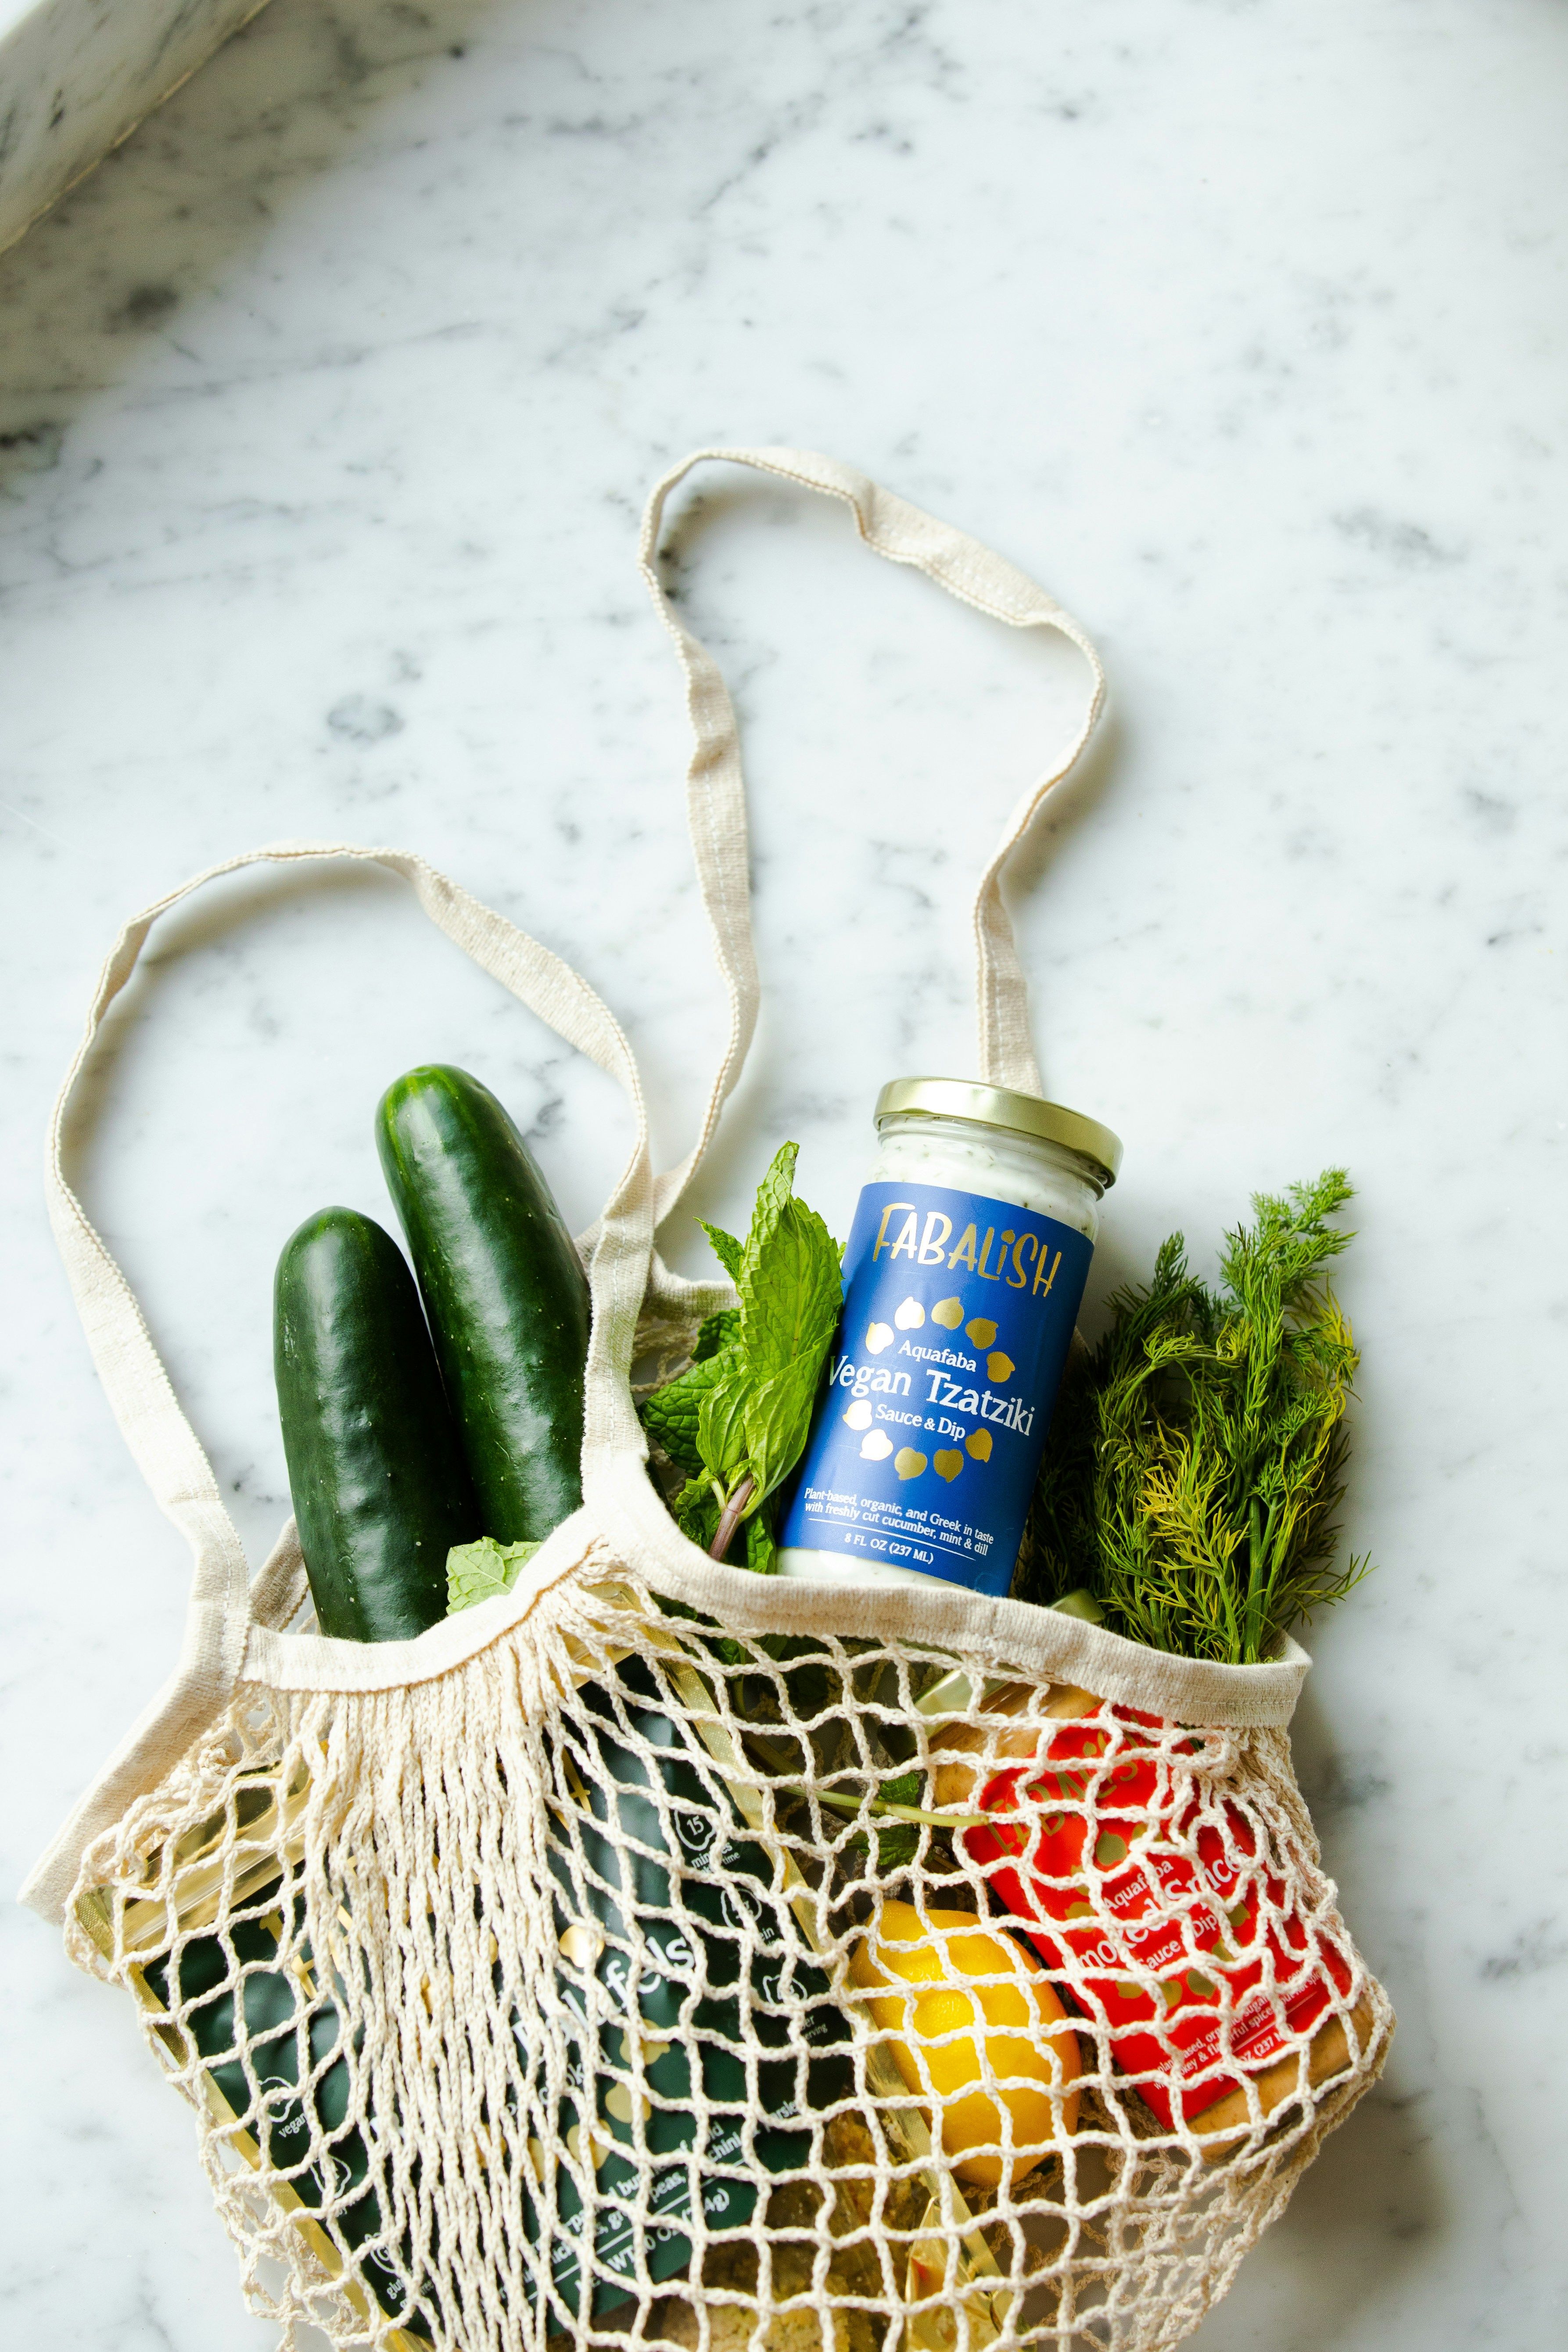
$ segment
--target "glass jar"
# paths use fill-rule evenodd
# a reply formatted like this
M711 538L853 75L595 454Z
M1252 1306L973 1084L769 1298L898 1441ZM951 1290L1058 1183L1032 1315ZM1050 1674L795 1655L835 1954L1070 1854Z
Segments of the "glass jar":
M1111 1131L1077 1112L1019 1092L944 1078L890 1081L877 1101L878 1154L860 1196L844 1263L845 1307L807 1444L781 1520L779 1573L830 1580L955 1582L994 1595L1008 1591L1056 1393L1091 1258L1100 1198L1118 1172L1122 1148Z

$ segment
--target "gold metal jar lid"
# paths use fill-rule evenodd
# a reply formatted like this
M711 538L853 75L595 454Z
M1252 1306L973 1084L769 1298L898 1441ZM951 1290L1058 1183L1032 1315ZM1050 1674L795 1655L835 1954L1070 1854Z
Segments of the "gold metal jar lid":
M935 1077L910 1077L889 1081L879 1092L874 1115L878 1125L895 1115L912 1114L964 1119L1052 1142L1093 1163L1108 1186L1115 1181L1123 1156L1121 1139L1105 1126L1068 1108L1020 1092L976 1083Z

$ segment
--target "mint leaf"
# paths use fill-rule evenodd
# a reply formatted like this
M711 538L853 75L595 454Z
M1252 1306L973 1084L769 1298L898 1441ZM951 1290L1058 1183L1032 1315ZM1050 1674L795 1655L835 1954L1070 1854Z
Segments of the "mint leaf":
M826 1355L841 1309L840 1253L820 1217L792 1193L799 1146L787 1141L774 1156L761 1183L744 1245L719 1227L704 1226L717 1255L737 1286L741 1305L707 1318L698 1335L691 1367L643 1404L644 1425L689 1479L672 1509L684 1532L710 1549L725 1511L741 1523L749 1567L771 1573L776 1563L769 1499L797 1464L806 1441Z
M542 1547L536 1540L503 1545L496 1539L488 1538L449 1549L447 1556L448 1616L511 1589L521 1570Z
M699 1443L699 1417L703 1398L724 1375L727 1351L721 1350L692 1365L686 1372L648 1397L641 1407L644 1424L671 1459L689 1478L699 1475L704 1465Z
M756 1493L747 1509L752 1509L773 1492L794 1467L805 1444L818 1382L819 1360L815 1353L787 1365L767 1379L749 1386L743 1394L742 1410L746 1465L756 1483Z
M739 1309L727 1309L707 1318L700 1327L693 1350L694 1361L686 1371L645 1400L641 1411L644 1425L674 1464L690 1477L697 1477L704 1467L698 1437L699 1414L703 1396L725 1374L724 1353L738 1336L741 1319Z
M693 1349L693 1363L700 1363L709 1360L738 1336L741 1321L740 1310L736 1308L721 1310L705 1319L700 1327Z
M798 1157L798 1145L787 1141L775 1155L760 1184L746 1241L739 1266L732 1276L742 1295L743 1313L748 1285L756 1276L763 1253L773 1239L787 1203L791 1201L794 1173Z
M808 1360L814 1376L837 1326L843 1300L838 1255L824 1221L803 1202L786 1199L768 1232L753 1250L750 1241L741 1282L742 1339L754 1366L761 1371L779 1370Z
M698 1421L698 1445L703 1468L729 1491L743 1475L747 1451L746 1408L752 1388L743 1343L731 1348L713 1360L719 1374L701 1397Z
M700 1218L699 1223L709 1240L722 1266L732 1281L738 1282L743 1253L743 1245L736 1237L712 1223Z
M875 1832L876 1847L875 1867L879 1876L887 1877L910 1867L919 1850L921 1832L919 1824L896 1822L877 1826ZM865 1830L858 1830L847 1842L847 1850L854 1852L866 1852L869 1843Z

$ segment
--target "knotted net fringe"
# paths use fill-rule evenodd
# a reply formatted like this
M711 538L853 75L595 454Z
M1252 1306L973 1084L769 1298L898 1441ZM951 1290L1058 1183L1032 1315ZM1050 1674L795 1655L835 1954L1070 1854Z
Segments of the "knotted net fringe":
M1167 1675L1150 1652L1136 1707L1001 1694L994 1651L702 1623L657 1602L643 1572L681 1552L637 1475L620 1382L652 1235L689 1181L740 1073L757 1011L739 735L717 666L680 623L658 574L662 517L690 458L657 487L644 520L641 565L681 657L694 739L688 799L700 887L730 1001L729 1038L694 1151L655 1181L637 1065L618 1024L577 973L416 856L343 844L281 844L225 863L133 917L111 948L50 1132L50 1212L109 1398L159 1503L192 1543L197 1563L181 1667L34 1873L32 1895L50 1915L80 1853L67 1929L76 1958L133 1992L153 2049L197 2110L203 2158L254 2305L277 2319L286 2348L312 2323L337 2347L542 2352L660 2341L711 2352L1007 2352L1019 2344L1151 2352L1186 2335L1381 2063L1391 2019L1335 1914L1280 1734L1183 1728L1146 1705ZM293 1690L276 1644L215 1719L206 1711L248 1643L240 1544L128 1285L68 1181L65 1145L71 1092L155 922L195 888L251 865L347 856L401 874L447 936L626 1090L637 1139L591 1249L595 1328L588 1444L626 1534L542 1592L524 1621L426 1679L383 1690ZM1037 1092L1023 974L1001 888L1006 863L1090 738L1105 687L1093 645L1051 597L984 546L815 452L707 451L847 503L866 544L1011 627L1065 634L1089 665L1082 717L1010 815L975 899L980 1076ZM656 1261L643 1340L673 1372L689 1351L696 1291L661 1278ZM859 1995L863 1938L879 1931L926 1993ZM1234 2074L1224 2129L1175 2080ZM952 1915L969 1913L965 1989L944 1993L930 1969L961 1957ZM933 2154L928 2123L957 2085L952 2166ZM947 1676L945 1721L921 1710Z
M70 1923L73 1958L136 1994L150 2044L198 2113L202 2156L253 2307L278 2321L284 2352L310 2322L335 2346L496 2352L664 2340L704 2352L984 2352L991 2345L1154 2352L1189 2333L1383 2062L1391 2015L1340 1922L1280 1732L1197 1731L1105 1709L1064 1761L1037 1692L1024 1721L1050 1772L1018 1764L1020 1719L982 1711L980 1659L968 1705L933 1727L916 1702L963 1658L907 1642L756 1636L666 1612L633 1576L602 1556L546 1594L524 1623L436 1680L374 1692L278 1692L247 1684L211 1735L89 1852ZM1105 2007L1110 1947L1060 1927L1045 1947L1072 2039L1034 2032L1035 2063L963 2008L927 2014L904 2074L849 1972L852 1950L893 1901L929 1916L973 1911L992 1934L1026 1925L994 1891L1010 1859L1040 1866L1078 1821L1079 1921L1115 1938L1130 1846L1163 1870L1226 1879L1232 1958L1263 1955L1261 1990L1239 1993L1171 1906L1185 1951L1117 1944L1123 1994L1163 2013L1163 1984L1203 1985L1223 2032L1268 2008L1290 2090L1266 2102L1244 2070L1240 2125L1217 2137L1170 2102L1183 2007L1131 2043ZM957 1727L979 1787L1002 1771L1007 1827L1001 1859L973 1849L974 1830L868 1810L889 1782L929 1764L922 1811ZM933 2160L922 2116L952 2051L990 2099L991 2186ZM1289 1985L1297 1950L1319 1956L1339 2062L1321 2081L1323 2020L1292 2029ZM1017 1970L965 1979L974 1999L1017 2024Z

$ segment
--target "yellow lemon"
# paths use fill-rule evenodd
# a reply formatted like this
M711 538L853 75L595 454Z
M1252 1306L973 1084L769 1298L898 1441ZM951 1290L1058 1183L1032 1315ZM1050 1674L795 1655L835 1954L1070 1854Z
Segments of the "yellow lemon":
M868 2004L910 2093L940 2114L942 2145L959 2178L987 2188L1001 2187L1007 2168L1016 2179L1040 2163L1076 2127L1081 2068L1078 2041L1061 2002L1035 1958L1009 1937L992 1933L974 1913L884 1902L879 1928L855 1948L850 1963L854 1982L871 1996ZM994 2096L979 2087L986 2063L1011 2126L1012 2150L1003 2153L1003 2120ZM983 2021L984 2062L972 2027Z

